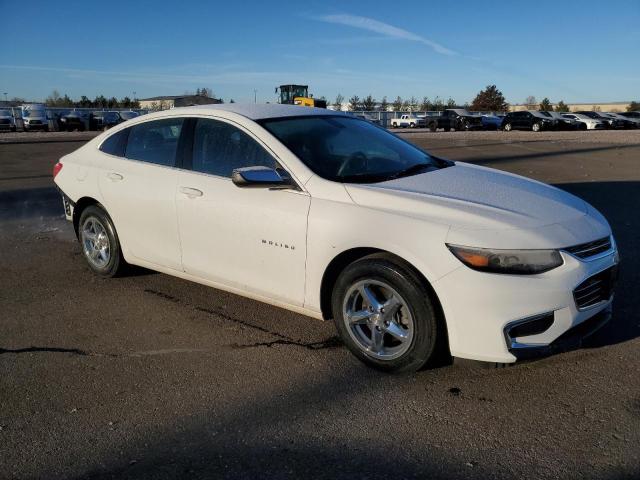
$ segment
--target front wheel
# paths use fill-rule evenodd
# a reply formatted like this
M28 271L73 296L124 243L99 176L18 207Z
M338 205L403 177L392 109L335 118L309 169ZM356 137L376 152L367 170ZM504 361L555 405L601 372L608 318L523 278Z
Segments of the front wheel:
M537 132L539 132L541 130L541 126L540 123L534 123L532 126L532 131Z
M122 255L117 234L112 221L106 211L96 205L91 205L81 212L78 227L78 237L81 244L84 257L92 271L100 276L111 277L118 275L125 269L126 265Z
M356 261L347 267L339 277L332 295L332 310L337 331L348 349L365 364L386 372L416 371L425 365L434 355L444 333L438 326L436 310L429 294L416 273L383 255L375 254Z
M429 124L429 127L428 127L431 132L436 132L437 128L437 124L434 122L433 122Z
M512 129L512 124L510 123L506 123L503 128L505 130L503 131L510 132Z

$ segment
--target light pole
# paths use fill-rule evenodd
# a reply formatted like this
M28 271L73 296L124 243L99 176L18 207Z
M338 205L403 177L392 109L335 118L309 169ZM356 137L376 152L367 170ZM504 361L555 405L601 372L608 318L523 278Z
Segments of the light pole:
M5 104L7 101L7 92L3 92L5 99Z
M254 103L257 103L257 89L254 89Z

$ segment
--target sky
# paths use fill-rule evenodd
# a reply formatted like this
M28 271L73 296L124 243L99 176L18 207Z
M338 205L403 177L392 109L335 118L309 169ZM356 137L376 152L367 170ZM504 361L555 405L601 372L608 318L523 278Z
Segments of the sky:
M45 99L54 89L73 98L103 94L108 97L178 95L203 87L211 88L216 97L241 101L275 102L274 87L288 83L308 84L311 94L333 101L339 93L348 99L351 95L382 97L452 98L461 104L472 100L478 91L495 83L510 103L522 103L528 96L568 102L640 101L640 0L493 1L459 0L455 2L415 1L285 1L101 1L28 1L0 0L0 9L5 41L0 48L0 94L36 101Z

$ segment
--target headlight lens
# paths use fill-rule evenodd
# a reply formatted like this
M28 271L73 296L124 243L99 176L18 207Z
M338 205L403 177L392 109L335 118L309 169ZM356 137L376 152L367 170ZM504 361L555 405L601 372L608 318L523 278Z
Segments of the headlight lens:
M558 250L506 250L478 248L446 244L450 251L463 263L470 268L483 272L522 275L539 274L553 269L563 264L562 258Z

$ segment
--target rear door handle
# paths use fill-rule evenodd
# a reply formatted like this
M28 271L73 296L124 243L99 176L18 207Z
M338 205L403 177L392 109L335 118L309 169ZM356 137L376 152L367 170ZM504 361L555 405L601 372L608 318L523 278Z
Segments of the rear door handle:
M191 198L199 197L203 196L203 192L200 190L194 188L188 187L180 187L180 192Z
M117 173L113 172L109 173L108 172L107 176L110 180L114 181L118 181L123 180L123 176Z

